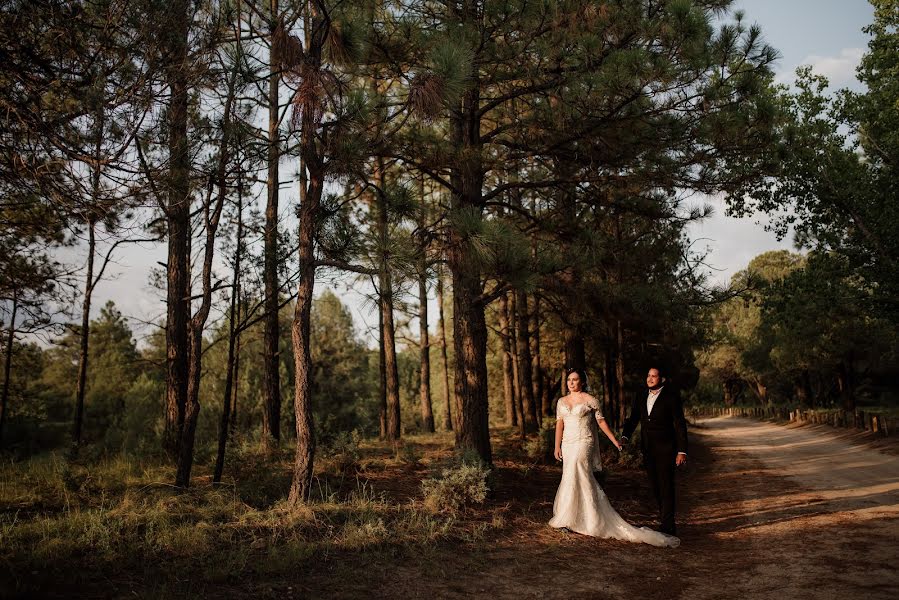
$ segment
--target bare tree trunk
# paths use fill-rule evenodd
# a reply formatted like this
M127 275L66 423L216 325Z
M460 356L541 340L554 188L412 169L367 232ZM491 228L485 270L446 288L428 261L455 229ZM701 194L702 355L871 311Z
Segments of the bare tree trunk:
M619 423L624 423L627 417L627 402L625 402L626 395L624 384L625 371L624 358L624 341L623 328L620 319L616 319L616 350L615 354L616 394L618 401L619 414L618 415Z
M837 370L837 382L842 404L843 410L848 411L854 411L856 407L854 392L854 371L852 367L851 360L841 361Z
M199 400L201 378L203 331L212 305L212 273L216 236L227 194L227 168L230 160L231 128L231 119L236 87L237 69L230 75L222 125L222 138L215 180L217 195L213 204L211 185L204 207L205 240L201 279L202 283L201 303L197 311L190 320L188 387L187 402L178 458L176 477L176 485L185 488L189 486L193 460L196 429L201 406Z
M384 314L380 307L380 297L378 314L379 322L378 336L379 346L379 386L378 390L379 394L379 436L381 440L387 439L387 400L386 363L385 342L383 333L384 329Z
M90 313L94 274L94 259L96 248L96 221L92 218L88 219L88 258L84 297L82 305L82 322L80 334L80 342L79 363L72 442L72 454L76 454L81 443L85 396L89 354ZM99 167L94 167L93 184L95 199L98 192L99 178Z
M518 425L518 417L516 409L516 404L514 396L514 378L512 352L510 324L509 323L509 306L507 294L500 295L500 309L499 314L500 330L503 352L502 360L504 381L504 395L506 418L506 422L513 427Z
M15 321L17 316L18 304L18 291L14 289L12 301L12 306L5 353L4 376L4 383L0 400L0 448L3 448L3 434L7 418L11 379L11 368L12 358L15 336Z
M377 226L381 252L379 270L379 302L381 314L381 336L383 341L386 395L386 439L393 441L401 438L400 401L398 363L396 351L392 278L390 267L389 244L389 219L387 201L384 191L385 169L382 160L379 156L374 177L378 188L375 193Z
M265 215L264 250L264 285L263 370L263 424L262 441L266 448L277 447L280 442L280 373L279 346L280 338L279 315L278 254L279 161L280 157L279 112L280 67L272 41L270 54L268 102L269 113L268 126L268 157L267 199ZM280 25L278 0L269 0L270 18L270 40L273 40Z
M544 397L543 390L544 386L543 381L541 359L540 334L540 305L539 298L535 293L532 304L533 310L529 311L530 317L532 368L532 377L533 395L538 418L538 425L542 422L542 418L551 413L552 409L548 401Z
M188 358L189 354L188 325L190 310L190 160L188 144L188 105L190 92L188 78L188 52L190 21L189 2L185 0L174 0L170 3L168 13L171 17L170 38L168 46L170 60L165 71L170 91L168 144L169 150L169 167L166 211L168 239L167 282L166 359L167 368L166 389L166 414L163 445L171 457L179 456L188 392Z
M295 506L307 501L311 492L316 442L310 394L311 358L310 344L311 312L315 279L315 242L325 177L325 164L318 147L315 136L320 127L322 99L311 96L302 100L300 139L300 205L298 209L298 260L299 280L292 332L294 356L295 382L294 403L295 409L296 447L291 487L288 498L289 504ZM328 32L327 26L317 32L313 31L311 14L308 10L304 15L303 22L307 52L306 68L320 70L324 40Z
M420 266L421 272L419 276L419 301L420 307L419 311L420 339L420 396L423 428L427 433L435 433L435 424L432 405L430 379L430 347L428 327L428 315L427 278L426 267L423 262Z
M613 428L617 428L621 426L623 421L619 420L619 402L616 396L616 387L614 384L615 377L613 353L607 347L603 354L603 376L604 412Z
M527 433L527 422L522 390L521 364L520 357L517 351L518 345L518 326L515 316L517 313L517 307L516 294L511 291L508 296L508 303L510 319L509 324L512 376L513 399L515 404L515 410L518 416L518 422L520 439L525 440Z
M243 210L241 181L238 185L236 245L232 275L232 286L229 310L228 354L227 359L225 389L223 395L222 413L220 421L217 454L213 477L213 483L219 483L222 478L225 454L230 424L232 394L234 385L236 358L236 347L239 342L236 323L239 318L239 299L241 291L240 272L242 254L243 234Z
M437 273L438 326L440 338L440 343L444 389L444 429L448 431L453 431L453 426L451 403L451 395L449 377L449 369L445 322L444 317L444 281L441 267Z
M520 380L520 389L527 432L537 431L539 424L536 402L533 394L532 371L532 364L528 326L528 302L526 294L519 289L516 293L517 348Z
M322 191L323 179L321 170L311 171L307 185L304 169L301 165L300 173L301 185L301 195L299 211L299 264L300 276L292 332L295 369L295 410L297 439L292 482L288 499L290 505L297 505L308 500L311 489L315 448L314 428L310 394L311 355L309 346L311 322L311 312L315 275L314 249L315 229L315 219L319 209ZM304 123L303 136L308 138L306 142L306 156L318 158L314 152L311 130L312 123ZM310 121L308 110L303 120Z

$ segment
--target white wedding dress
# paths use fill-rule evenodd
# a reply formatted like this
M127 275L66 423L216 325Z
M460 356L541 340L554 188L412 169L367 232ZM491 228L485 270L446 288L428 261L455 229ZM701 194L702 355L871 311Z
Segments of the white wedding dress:
M627 523L612 507L606 495L594 477L593 471L601 469L598 441L595 437L592 422L594 418L598 424L603 419L595 400L591 398L588 402L574 405L571 409L560 399L557 404L557 420L564 420L563 438L561 446L563 467L562 478L554 501L553 516L549 523L553 528L565 528L578 533L598 537L645 543L662 547L677 547L680 543L680 539L646 528L638 528Z

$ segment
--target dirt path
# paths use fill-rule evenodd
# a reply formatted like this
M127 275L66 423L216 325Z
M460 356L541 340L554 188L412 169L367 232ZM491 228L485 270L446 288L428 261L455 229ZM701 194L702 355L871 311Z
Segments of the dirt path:
M688 572L684 598L896 598L899 585L899 458L852 442L851 436L825 428L798 428L723 417L706 421L693 430L698 442L710 450L710 467L701 468L693 487L686 495L689 499L688 523L702 537L691 541L714 567L704 583L700 556L692 556L690 534L684 542L687 556L695 561L696 576Z
M819 427L798 428L734 418L718 418L701 422L691 429L690 464L679 476L679 516L682 547L672 550L561 533L546 526L560 474L557 466L536 467L524 473L514 461L497 460L496 494L483 519L502 519L504 524L469 544L446 544L413 552L403 549L323 565L325 569L293 583L302 595L311 597L470 598L572 598L721 600L899 598L899 457L856 443L858 437ZM634 525L656 525L648 484L641 472L614 469L604 487L617 510ZM358 574L358 579L340 577L348 568Z

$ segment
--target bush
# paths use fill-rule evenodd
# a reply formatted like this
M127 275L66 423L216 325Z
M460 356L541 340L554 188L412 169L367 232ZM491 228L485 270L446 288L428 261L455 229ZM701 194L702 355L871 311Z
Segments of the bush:
M481 460L471 460L464 456L459 459L457 465L442 469L439 476L425 479L421 482L425 507L432 511L454 513L463 508L475 504L483 504L487 497L488 489L488 478L491 471Z
M543 419L541 428L536 437L530 438L525 445L525 450L529 458L536 463L551 464L554 460L555 434L555 429L556 423L555 419L547 417Z

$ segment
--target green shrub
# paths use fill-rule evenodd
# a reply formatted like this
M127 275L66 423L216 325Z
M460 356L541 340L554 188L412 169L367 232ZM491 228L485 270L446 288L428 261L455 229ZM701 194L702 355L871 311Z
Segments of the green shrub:
M537 436L530 438L525 445L525 450L529 458L536 463L551 464L554 460L555 435L556 423L555 419L551 418L544 418L542 424L541 428L538 432Z
M475 504L481 504L486 500L488 491L488 477L491 471L488 467L479 460L473 461L466 461L464 457L457 466L442 469L439 476L425 479L421 482L425 507L432 511L454 513L462 508Z

